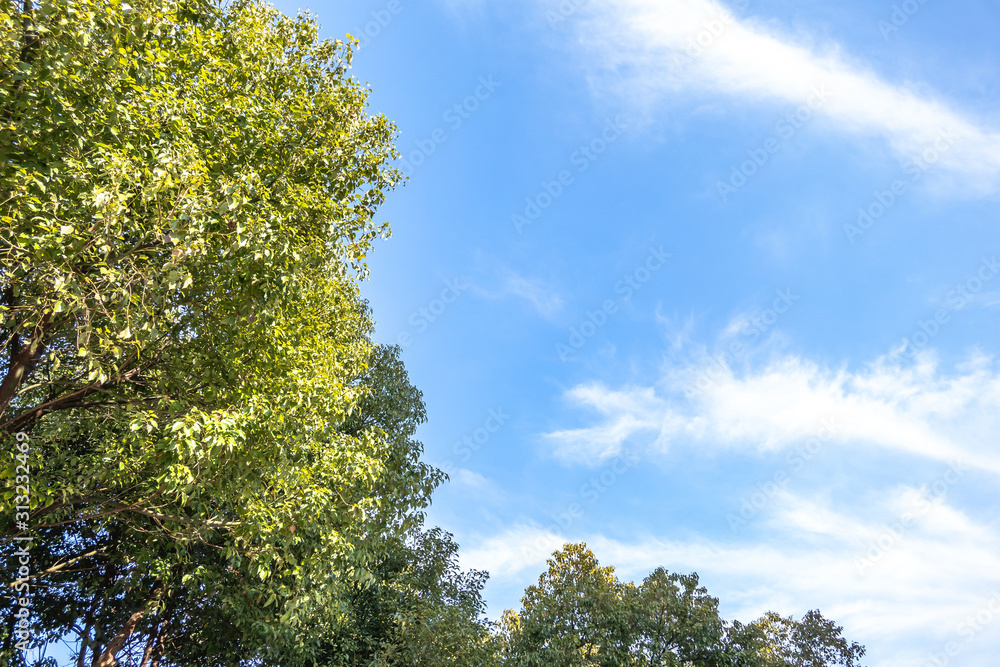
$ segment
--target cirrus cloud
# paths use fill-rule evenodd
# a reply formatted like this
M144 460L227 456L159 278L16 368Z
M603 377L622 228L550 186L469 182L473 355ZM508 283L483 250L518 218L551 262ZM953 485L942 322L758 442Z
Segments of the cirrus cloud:
M963 175L965 184L980 190L994 190L1000 169L1000 132L948 103L908 85L891 82L835 44L818 50L807 35L791 36L775 29L772 23L736 16L729 6L715 0L614 0L588 3L573 16L580 43L592 54L593 79L626 103L648 108L668 96L690 93L724 95L746 101L809 106L843 133L882 137L900 158L926 161Z

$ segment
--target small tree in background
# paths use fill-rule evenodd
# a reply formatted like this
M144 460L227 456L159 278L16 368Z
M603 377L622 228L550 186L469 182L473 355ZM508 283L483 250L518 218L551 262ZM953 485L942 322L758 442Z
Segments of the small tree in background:
M858 667L865 648L842 637L840 628L814 610L798 621L771 613L748 625L725 622L718 613L718 601L699 585L697 574L678 575L657 567L639 586L619 581L612 567L602 567L585 544L568 544L548 561L549 567L536 584L526 589L520 612L507 611L501 622L502 664L520 667L555 665L562 667L622 667Z

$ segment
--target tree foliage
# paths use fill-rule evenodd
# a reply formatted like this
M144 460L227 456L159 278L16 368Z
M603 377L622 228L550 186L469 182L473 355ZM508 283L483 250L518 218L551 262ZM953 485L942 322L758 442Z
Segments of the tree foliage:
M497 664L496 644L489 623L484 621L485 606L481 593L488 574L479 571L461 572L457 562L457 546L448 534L437 528L427 531L415 531L404 540L400 540L375 569L375 583L369 586L356 586L349 597L348 620L328 644L319 661L332 667L447 666L489 667Z
M420 446L411 438L425 413L394 352L372 345L371 318L355 287L372 241L388 231L373 221L374 210L397 181L392 124L366 111L368 91L349 76L350 45L320 39L312 17L288 18L257 1L151 0L131 6L118 0L1 1L0 14L0 431L8 445L17 431L31 434L31 528L36 585L45 589L35 609L38 624L52 637L76 632L81 646L80 664L112 665L116 655L136 655L136 664L308 664L345 621L344 592L371 584L393 536L413 529L442 475L418 461ZM5 446L3 536L23 533L12 520L14 449ZM11 660L12 625L7 624L1 648Z
M859 667L864 648L842 638L841 629L814 610L798 621L771 613L748 625L723 621L718 610L718 600L708 595L696 574L682 575L657 568L638 585L618 580L613 567L602 567L585 544L568 544L548 561L548 570L540 576L538 583L526 588L520 612L509 611L502 617L500 638L504 663L513 667L538 667L550 665L561 667Z

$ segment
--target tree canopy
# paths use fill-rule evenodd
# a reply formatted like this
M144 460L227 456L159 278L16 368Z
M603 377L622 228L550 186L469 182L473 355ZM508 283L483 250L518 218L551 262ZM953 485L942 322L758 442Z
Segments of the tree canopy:
M350 45L318 38L318 25L308 14L289 19L261 2L238 0L224 5L200 0L10 2L0 2L0 123L0 431L9 445L18 431L30 434L31 510L37 585L46 589L34 612L49 638L75 632L82 646L80 664L111 665L120 653L138 650L146 664L238 664L254 657L271 664L308 664L344 616L339 592L370 583L390 537L413 529L442 474L418 461L420 446L411 438L424 415L419 393L410 386L395 352L373 345L371 317L356 288L372 241L388 231L372 219L376 208L398 180L391 122L367 112L368 91L349 75ZM9 446L2 474L8 484L15 478L16 450ZM7 538L23 533L4 510L0 529ZM12 657L13 623L7 623L2 651ZM14 497L12 484L4 496L6 511Z
M639 584L619 581L613 567L603 567L585 544L569 544L553 555L537 583L526 588L520 612L507 611L501 622L503 664L518 667L620 667L859 667L864 648L841 637L842 629L813 610L797 621L771 612L750 624L723 621L718 611L719 602L700 586L697 574L682 575L657 568Z

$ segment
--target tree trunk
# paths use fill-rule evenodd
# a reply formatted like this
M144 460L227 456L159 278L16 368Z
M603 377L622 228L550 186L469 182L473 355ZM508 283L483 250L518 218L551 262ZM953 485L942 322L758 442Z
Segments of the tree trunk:
M165 584L161 581L156 584L150 596L140 608L131 615L120 632L109 642L103 653L96 655L91 667L113 667L117 666L116 654L120 652L134 632L136 627L145 616L150 605L159 600L165 589Z
M148 667L152 655L158 639L160 627L162 623L162 619L161 617L153 627L146 644L142 660L139 667Z
M46 335L51 327L52 313L48 313L42 319L33 333L30 341L22 348L18 350L16 346L12 347L12 353L7 372L0 386L0 418L4 414L24 382L34 369L44 345Z
M77 658L77 663L76 667L85 667L85 659L90 640L90 635L94 622L94 617L98 605L99 597L95 596L87 613L84 628L80 638L80 649Z
M165 653L165 644L167 640L175 611L174 607L168 607L160 624L156 640L151 657L151 661L149 667L158 667Z

